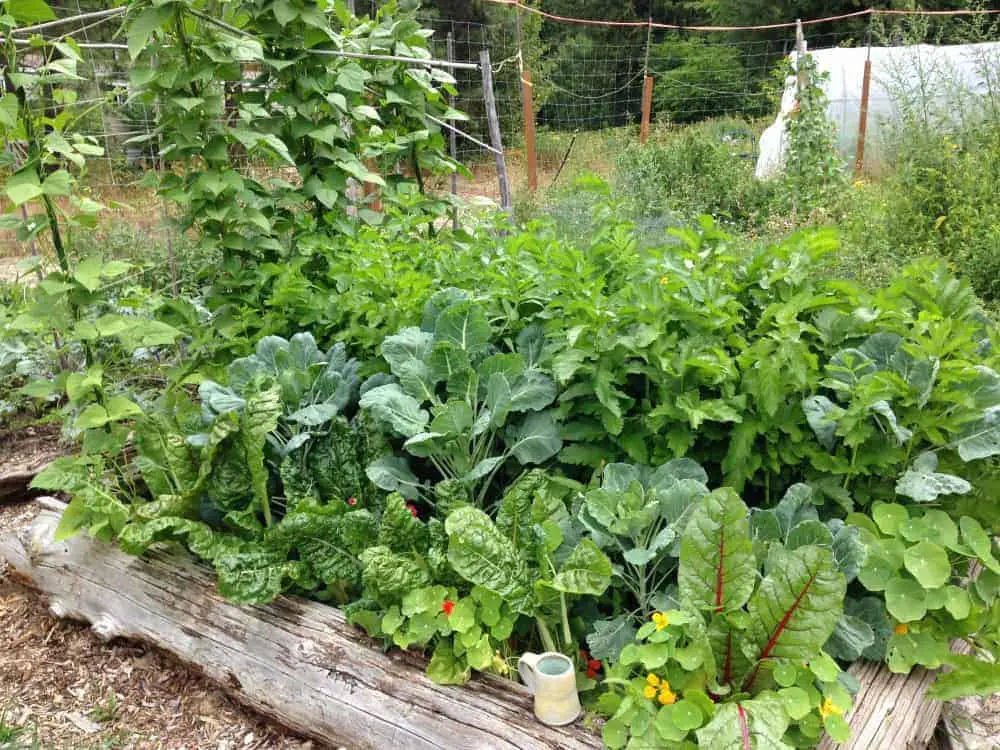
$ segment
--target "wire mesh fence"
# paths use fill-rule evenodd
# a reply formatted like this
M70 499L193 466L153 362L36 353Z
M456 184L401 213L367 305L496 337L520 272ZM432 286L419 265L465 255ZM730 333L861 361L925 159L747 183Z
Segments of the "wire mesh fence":
M778 108L784 83L783 63L796 47L795 24L746 29L668 28L662 24L630 24L608 27L534 15L522 34L518 14L525 10L514 3L500 2L489 23L424 16L419 19L433 31L428 43L433 59L478 64L484 51L490 54L495 108L516 190L527 172L521 71L531 70L534 108L530 114L538 128L538 169L556 175L572 151L575 133L601 131L600 158L612 164L617 151L636 141L644 107L644 83L652 78L648 108L652 121L670 126L723 118L746 122L748 133L760 132L755 123L773 117ZM99 141L105 153L89 161L89 185L96 193L114 200L136 200L146 172L163 168L155 137L156 109L136 103L129 91L130 58L118 35L122 20L119 14L64 24L42 32L49 40L71 34L81 45L83 60L74 111L85 112L76 130ZM995 14L887 15L859 12L834 20L806 23L805 34L809 50L876 45L906 46L1000 39ZM472 176L458 180L459 193L499 198L495 157L484 145L491 143L481 70L460 69L452 71L458 83L453 105L468 116L454 140L456 157L470 168ZM84 16L80 0L66 0L56 11L61 18ZM360 12L374 12L378 0L356 0ZM19 59L24 66L38 61L28 50ZM450 180L441 179L431 185L440 190L450 189ZM246 163L243 169L264 169L264 165ZM53 111L69 103L51 103Z

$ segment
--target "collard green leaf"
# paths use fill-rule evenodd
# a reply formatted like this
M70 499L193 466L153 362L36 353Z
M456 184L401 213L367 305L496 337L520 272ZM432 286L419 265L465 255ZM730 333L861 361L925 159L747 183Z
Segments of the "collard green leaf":
M398 385L390 384L374 388L366 392L359 401L362 408L370 411L378 421L388 426L401 436L408 438L424 431L430 419L428 412L420 407L420 402L403 392Z
M802 405L808 423L822 446L828 450L832 450L835 443L835 434L837 427L837 421L844 411L841 407L836 406L831 400L824 396L818 395L804 399Z
M450 305L442 311L435 322L434 335L434 342L449 342L468 353L473 360L484 352L489 341L491 331L484 312L478 304L470 300L466 300Z
M560 567L552 581L553 588L565 593L584 595L601 596L611 583L612 569L610 560L591 540L585 539L577 544L573 551Z
M937 499L940 495L953 494L966 494L972 490L972 485L960 477L935 471L938 462L937 455L931 452L925 452L915 460L913 466L900 477L895 488L897 494L909 497L918 502L931 502Z
M861 658L863 653L875 643L875 635L871 626L860 618L844 613L838 620L833 632L823 647L824 651L836 659L849 662L855 661Z
M681 598L698 608L720 612L734 610L743 606L750 597L756 582L756 571L746 506L734 491L725 487L708 495L695 507L682 536L678 577Z
M377 487L390 492L398 492L408 498L414 498L418 496L421 486L420 482L410 469L404 458L395 456L383 456L367 467L366 472L367 476Z
M608 620L599 620L594 623L592 632L588 634L586 638L591 658L613 664L617 662L622 649L634 641L636 632L630 618L626 615L620 615Z
M557 427L550 412L534 412L527 415L523 422L508 429L505 438L510 452L521 464L537 464L545 461L557 454L562 447L562 441Z

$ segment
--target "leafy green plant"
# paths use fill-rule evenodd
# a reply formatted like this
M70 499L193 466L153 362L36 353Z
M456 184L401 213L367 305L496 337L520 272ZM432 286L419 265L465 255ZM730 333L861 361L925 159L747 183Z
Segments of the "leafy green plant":
M691 511L701 497L708 494L707 476L702 468L691 459L676 459L656 468L615 463L605 467L600 488L587 492L580 507L579 518L596 544L615 561L615 582L630 593L634 609L607 622L596 622L597 632L587 639L594 658L615 660L624 641L630 640L634 630L631 623L639 619L667 595L667 584L674 579L682 532Z
M556 386L539 365L541 342L539 329L528 328L518 337L515 352L499 351L482 305L454 289L437 295L428 304L422 328L408 328L384 339L382 353L396 381L366 389L360 405L397 436L404 438L403 449L412 456L428 461L440 479L459 482L467 488L468 497L483 506L494 478L512 457L521 465L540 464L554 456L563 445L551 413L543 410L556 398ZM369 477L383 489L412 495L420 492L418 480L402 457L388 457L368 468Z
M681 543L678 577L680 610L658 612L636 634L637 642L624 648L607 681L625 690L606 701L606 706L617 704L602 733L609 747L667 747L694 737L699 747L735 747L751 733L774 748L813 744L824 727L836 739L845 740L848 728L841 715L850 705L849 695L841 683L839 666L821 650L840 616L846 583L828 548L807 543L791 549L779 544L768 546L763 575L760 579L747 508L734 492L723 488L701 499L689 520ZM646 674L631 678L638 667Z
M951 663L950 645L955 638L967 638L974 644L981 634L988 639L991 631L984 616L997 602L997 583L1000 579L1000 565L994 553L994 544L986 530L973 518L961 515L956 522L948 512L939 508L909 507L895 503L878 503L872 507L871 517L853 514L847 520L858 526L869 549L869 556L857 579L867 590L883 594L888 614L892 617L894 630L885 647L888 665L894 671L906 673L918 664L932 668ZM971 582L968 578L973 564L983 569Z
M611 562L591 539L582 538L581 529L573 524L561 493L553 489L542 474L529 474L511 487L500 502L495 521L483 511L472 506L459 507L450 514L444 524L448 539L448 560L455 572L468 582L497 594L517 613L534 618L545 650L561 650L575 656L579 650L570 620L571 597L598 597L609 587L613 571Z

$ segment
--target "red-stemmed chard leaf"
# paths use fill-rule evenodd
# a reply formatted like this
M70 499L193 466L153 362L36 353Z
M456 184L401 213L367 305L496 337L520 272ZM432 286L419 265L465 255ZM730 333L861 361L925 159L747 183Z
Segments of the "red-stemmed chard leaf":
M748 637L754 648L744 651L756 655L753 666L743 683L743 691L753 693L757 687L761 669L768 660L783 659L801 662L816 655L830 636L842 612L846 586L845 577L840 573L829 549L816 546L806 546L790 551L779 547L771 549L767 574L748 603L750 626Z
M721 613L738 609L746 603L752 593L756 578L755 563L746 506L735 492L727 487L715 491L701 501L694 511L685 529L681 545L678 578L681 599L700 609Z

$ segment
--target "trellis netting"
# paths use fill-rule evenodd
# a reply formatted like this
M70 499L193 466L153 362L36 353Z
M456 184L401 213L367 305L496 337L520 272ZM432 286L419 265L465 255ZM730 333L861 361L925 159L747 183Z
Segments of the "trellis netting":
M866 143L866 164L877 163L884 152L886 134L893 128L918 127L945 130L986 114L1000 116L1000 42L938 46L925 44L896 47L872 47L819 49L810 52L828 101L827 114L836 127L838 147L845 159L853 159L857 145L865 62L871 56L871 74ZM761 135L756 172L758 179L772 177L782 169L787 147L786 121L797 100L797 80L793 74L787 78L777 118Z

